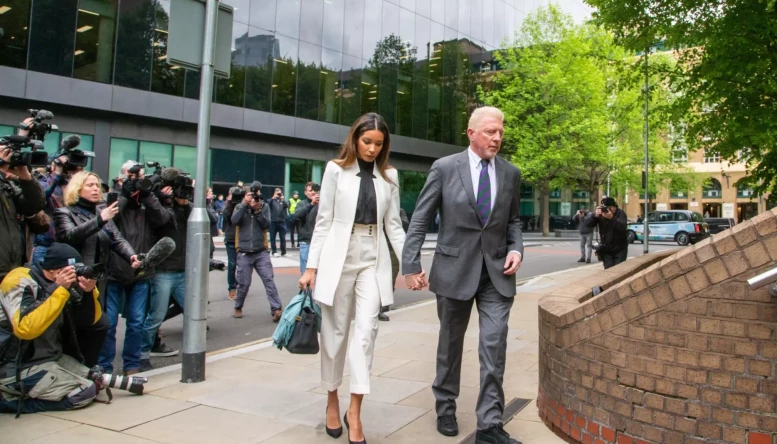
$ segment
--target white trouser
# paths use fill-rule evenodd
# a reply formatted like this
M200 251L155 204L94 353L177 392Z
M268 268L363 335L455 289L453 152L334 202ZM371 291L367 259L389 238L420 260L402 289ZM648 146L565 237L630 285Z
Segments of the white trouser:
M380 299L378 283L376 276L378 231L375 225L355 225L349 240L348 250L332 306L321 304L322 315L321 342L321 367L322 387L331 392L341 386L347 350L350 364L350 390L352 394L370 394L370 372L372 364L374 345L378 330L378 316L380 308ZM355 319L352 339L349 348L348 341L352 318Z

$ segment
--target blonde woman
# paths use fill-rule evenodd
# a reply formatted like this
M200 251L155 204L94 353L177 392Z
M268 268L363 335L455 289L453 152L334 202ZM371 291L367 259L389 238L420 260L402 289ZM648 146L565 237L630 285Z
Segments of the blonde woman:
M310 246L307 268L299 282L301 288L315 284L314 297L321 305L322 313L321 344L321 363L322 385L328 390L328 403L326 413L326 431L336 439L343 432L339 417L338 388L342 382L346 352L350 362L350 405L343 421L348 429L350 443L366 443L360 417L363 396L370 393L370 375L380 307L393 304L392 271L386 236L395 251L402 251L405 237L400 217L398 179L397 170L387 164L390 151L389 131L384 119L374 112L359 118L352 126L338 158L328 163L322 182L318 214ZM348 344L351 322L355 318L353 337L348 350Z

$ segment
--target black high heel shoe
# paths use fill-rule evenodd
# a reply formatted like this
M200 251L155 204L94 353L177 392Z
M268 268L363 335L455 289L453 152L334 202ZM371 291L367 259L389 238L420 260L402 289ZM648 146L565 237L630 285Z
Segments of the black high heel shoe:
M366 437L364 440L356 442L357 441L351 441L350 439L350 435L349 433L348 439L350 444L367 444ZM344 423L346 427L348 430L350 429L349 424L347 418L347 412L344 416Z
M327 435L331 437L336 439L340 437L343 433L343 429L342 425L339 427L335 429L329 428L326 424L326 418L328 414L328 407L327 407L325 415L325 427Z

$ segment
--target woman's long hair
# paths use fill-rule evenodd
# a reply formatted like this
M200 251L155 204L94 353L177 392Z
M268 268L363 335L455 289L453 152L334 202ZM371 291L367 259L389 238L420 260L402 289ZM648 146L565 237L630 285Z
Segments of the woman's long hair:
M72 176L67 185L64 194L64 202L66 206L74 205L79 202L80 193L86 180L91 176L95 176L100 184L100 179L98 175L94 173L86 171L80 171ZM103 193L101 188L100 191L100 200L103 200Z
M392 184L394 183L388 176L386 171L392 167L388 164L388 160L390 152L390 136L388 127L383 117L376 113L367 113L358 118L351 127L347 137L342 146L339 154L340 155L333 161L343 168L351 166L357 161L358 153L358 140L366 131L376 130L380 131L384 136L384 140L382 148L375 161L375 165L379 173L383 179Z

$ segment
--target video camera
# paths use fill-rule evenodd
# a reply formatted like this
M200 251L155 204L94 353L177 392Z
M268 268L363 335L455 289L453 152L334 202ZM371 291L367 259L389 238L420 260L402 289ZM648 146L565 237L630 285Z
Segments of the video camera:
M250 187L250 191L253 195L254 199L255 200L263 201L263 196L261 192L262 184L262 183L258 181L253 181Z
M95 154L89 151L85 151L75 148L80 145L81 138L77 135L71 135L62 140L60 145L60 149L57 153L57 157L54 161L55 164L62 165L62 163L59 159L60 154L67 156L67 160L64 165L65 171L70 172L85 168L88 164L90 158L94 158Z
M18 125L20 129L29 131L28 137L35 140L44 141L45 135L50 133L52 131L58 131L57 125L46 123L44 123L44 120L50 120L54 118L54 114L48 110L27 109L34 121L28 124L23 122Z
M0 138L0 145L4 145L11 149L13 152L9 161L10 167L26 166L33 168L46 167L48 164L48 154L44 151L44 146L42 141L28 138L24 136L11 135ZM25 148L31 148L31 151L21 152Z
M194 182L188 174L183 172L177 168L171 168L162 166L157 162L147 162L147 167L156 169L153 174L142 179L139 185L142 190L154 193L162 197L171 197L169 196L162 196L161 190L169 185L173 190L173 197L191 200L194 196Z

